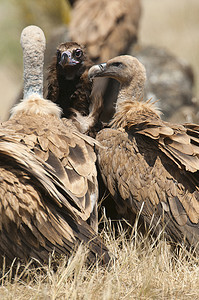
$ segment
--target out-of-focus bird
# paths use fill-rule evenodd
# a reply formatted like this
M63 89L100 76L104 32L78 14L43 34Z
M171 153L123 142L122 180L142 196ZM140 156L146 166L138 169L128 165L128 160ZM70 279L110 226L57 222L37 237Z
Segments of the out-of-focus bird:
M21 42L24 54L24 98L17 106L13 108L10 120L1 124L0 129L0 236L0 248L1 262L4 255L8 264L16 257L25 260L35 258L42 262L48 262L49 254L53 252L57 255L70 255L72 250L80 243L87 244L89 249L88 260L95 261L97 256L102 258L104 262L109 262L108 250L96 233L97 225L97 216L96 212L98 192L95 163L96 157L92 147L94 140L80 133L75 127L70 120L64 122L60 119L61 109L53 102L42 98L43 88L43 63L45 44L45 38L41 29L35 26L29 26L21 33Z
M104 0L99 1L93 0L77 0L75 3L71 13L71 21L69 27L69 34L73 41L77 41L78 43L86 45L90 58L95 62L100 62L105 61L119 54L126 53L131 44L137 40L138 28L141 11L140 0L122 0L122 4L120 0L112 0L108 1Z
M102 98L100 94L92 94L93 85L88 78L88 70L93 64L91 60L87 56L85 48L75 42L67 42L60 44L57 48L57 53L49 67L47 81L47 99L48 99L56 103L63 109L63 117L72 119L80 131L91 135L95 135L95 132L102 128L102 124L99 120L99 116L102 108Z
M148 226L152 224L158 234L164 227L168 237L176 243L183 243L187 246L198 247L199 238L199 126L194 124L176 125L161 120L159 112L154 103L142 101L146 76L144 66L135 58L131 56L120 56L112 59L106 63L94 66L89 70L89 77L110 77L120 82L120 88L116 106L116 111L109 127L99 132L96 138L105 148L98 148L98 162L104 181L115 201L119 214L130 221L134 219L136 214L140 213L141 221Z

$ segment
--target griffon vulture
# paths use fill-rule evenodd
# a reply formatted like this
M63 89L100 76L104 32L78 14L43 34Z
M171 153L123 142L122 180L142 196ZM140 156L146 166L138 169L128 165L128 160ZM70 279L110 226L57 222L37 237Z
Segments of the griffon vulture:
M105 148L98 148L98 160L103 179L115 201L119 214L130 221L134 219L136 214L140 213L141 220L147 225L153 224L157 234L164 227L168 237L176 243L183 243L187 246L197 247L199 239L199 126L193 124L177 125L162 121L159 112L154 104L149 101L144 102L142 97L146 76L144 67L136 58L127 55L116 57L103 64L93 66L89 71L89 77L110 77L120 82L120 88L114 116L109 127L99 132L96 138Z
M70 255L72 250L81 242L88 245L89 251L88 260L92 261L101 256L104 262L108 262L109 258L108 250L96 233L97 221L96 203L98 196L98 189L95 164L96 157L92 145L94 140L80 133L70 121L63 122L60 118L61 110L55 103L42 98L43 82L43 63L45 44L45 38L41 29L35 26L28 26L22 31L21 39L24 55L24 98L17 106L13 108L11 118L0 125L0 234L0 251L1 259L4 255L8 264L16 257L26 261L32 257L42 262L48 262L49 253L53 252L57 255Z
M61 107L63 112L62 117L71 118L75 124L82 133L86 133L95 137L95 132L99 131L102 127L102 123L99 121L99 117L102 106L102 98L100 93L93 95L92 92L93 85L88 78L88 70L93 64L91 60L87 56L85 48L74 42L61 43L57 48L57 54L53 59L48 71L47 84L47 99L48 99L56 103Z

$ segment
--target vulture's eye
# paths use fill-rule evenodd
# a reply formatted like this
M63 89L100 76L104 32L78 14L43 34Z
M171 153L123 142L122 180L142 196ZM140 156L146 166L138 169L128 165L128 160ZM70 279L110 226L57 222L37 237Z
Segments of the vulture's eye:
M76 49L75 51L75 55L78 59L79 58L81 57L83 53L81 49Z
M60 60L61 58L61 54L60 50L57 50L57 60Z
M120 62L115 62L110 65L117 67L121 67L123 64Z

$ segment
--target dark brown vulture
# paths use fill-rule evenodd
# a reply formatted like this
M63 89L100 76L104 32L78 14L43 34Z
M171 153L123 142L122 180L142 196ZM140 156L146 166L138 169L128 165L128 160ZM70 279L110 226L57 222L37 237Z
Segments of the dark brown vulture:
M74 42L61 43L57 48L57 54L53 59L48 71L47 84L48 85L47 92L47 99L48 99L56 103L62 108L63 112L62 117L71 118L80 131L91 135L95 135L95 131L99 131L102 127L101 121L98 121L102 106L102 98L100 94L92 95L93 84L88 80L88 70L93 64L87 56L85 48Z
M13 108L11 118L0 125L0 239L0 255L2 264L2 257L6 256L6 262L10 264L15 257L26 261L32 257L47 263L50 253L69 256L74 248L80 243L87 244L90 251L88 255L88 261L95 261L97 256L102 258L104 262L108 262L109 258L108 250L96 233L97 227L97 213L96 215L98 191L95 162L96 158L93 148L93 139L80 133L75 127L70 120L64 122L60 119L61 109L54 103L42 98L43 86L43 60L45 45L45 38L41 29L35 26L29 26L24 29L21 36L21 42L24 54L24 98L17 106Z
M110 128L104 129L97 134L97 139L105 148L98 148L98 160L103 179L114 199L119 213L130 221L134 219L136 214L140 213L141 220L148 226L152 224L158 234L164 227L168 237L176 243L183 243L187 246L197 247L199 240L199 126L194 124L176 125L161 120L159 112L154 104L149 101L144 102L142 97L146 76L144 67L136 58L127 55L113 58L106 63L94 66L89 71L89 77L110 77L120 82L120 88L116 106L116 111L110 124Z

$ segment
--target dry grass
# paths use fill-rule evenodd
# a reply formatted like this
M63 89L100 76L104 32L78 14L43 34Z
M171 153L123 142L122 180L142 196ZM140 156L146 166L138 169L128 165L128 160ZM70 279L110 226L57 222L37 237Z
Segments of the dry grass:
M182 248L177 256L171 251L169 245L162 239L158 237L158 242L139 236L136 230L130 239L127 239L123 230L121 228L119 236L116 240L108 225L102 234L108 247L113 255L112 264L103 268L97 264L89 268L85 264L86 251L81 246L67 264L64 259L60 261L57 272L54 272L51 264L40 268L31 270L29 266L26 267L21 275L16 275L12 281L10 273L3 275L0 281L0 291L1 299L83 299L87 300L94 299L96 300L121 299L199 299L198 293L199 287L199 262ZM26 280L22 278L26 275Z

